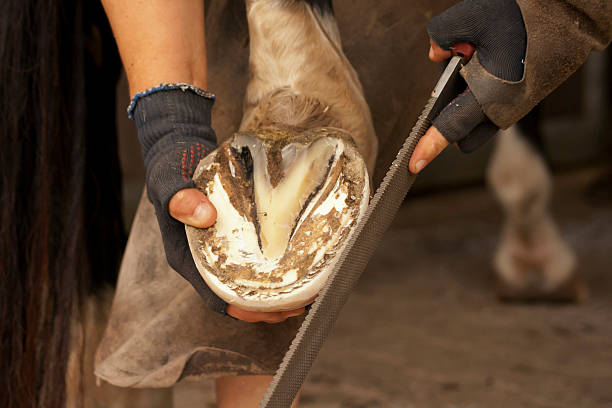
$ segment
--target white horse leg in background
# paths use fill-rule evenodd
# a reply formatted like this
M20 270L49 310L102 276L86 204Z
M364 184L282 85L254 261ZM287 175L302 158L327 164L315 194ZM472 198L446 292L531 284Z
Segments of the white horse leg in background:
M499 245L494 258L494 267L497 278L500 298L507 300L550 300L575 301L585 299L588 291L576 274L576 257L573 251L562 238L552 218L549 206L552 186L550 173L541 156L528 142L515 125L508 130L499 133L496 149L491 159L487 174L489 184L502 205L505 217L505 223Z

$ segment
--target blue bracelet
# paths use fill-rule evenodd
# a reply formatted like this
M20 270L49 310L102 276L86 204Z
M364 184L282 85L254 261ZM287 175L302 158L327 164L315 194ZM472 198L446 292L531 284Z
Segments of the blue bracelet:
M160 91L173 90L179 89L183 91L190 91L198 95L209 99L215 101L216 97L213 93L203 90L195 86L189 84L183 83L172 83L168 84L161 84L157 86L135 94L130 103L127 110L128 116L129 119L133 120L133 112L135 108L136 104L139 99L149 95Z

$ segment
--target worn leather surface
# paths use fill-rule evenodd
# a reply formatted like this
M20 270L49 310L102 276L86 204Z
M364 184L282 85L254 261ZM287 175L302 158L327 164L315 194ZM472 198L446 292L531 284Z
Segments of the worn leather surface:
M505 81L492 75L483 68L479 61L477 51L469 63L461 70L463 75L486 114L497 126L505 129L527 114L532 108L555 89L580 67L592 51L605 49L612 38L612 3L608 0L581 0L547 1L517 0L523 14L528 36L523 80L516 82Z

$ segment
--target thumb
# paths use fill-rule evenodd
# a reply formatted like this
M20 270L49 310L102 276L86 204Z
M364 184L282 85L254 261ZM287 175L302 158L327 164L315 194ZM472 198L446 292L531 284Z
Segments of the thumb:
M168 209L169 213L172 217L185 224L199 228L206 228L214 224L217 214L215 207L202 192L194 188L189 188L178 191L171 199L168 205Z

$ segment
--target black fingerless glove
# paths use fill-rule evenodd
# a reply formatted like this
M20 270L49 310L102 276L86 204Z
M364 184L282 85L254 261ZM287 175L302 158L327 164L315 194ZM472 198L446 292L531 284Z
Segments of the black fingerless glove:
M193 86L184 84L169 84L160 86L136 95L132 101L128 110L129 117L134 120L137 128L146 170L146 184L148 197L154 207L160 228L168 264L189 282L212 310L221 313L225 313L226 304L209 289L195 266L188 244L185 231L185 225L169 215L168 204L173 195L180 190L187 188L195 188L192 176L199 161L216 148L216 137L211 125L211 110L215 99L214 95Z
M451 50L454 44L465 42L471 43L475 47L480 63L491 74L506 81L520 81L523 76L527 37L525 26L520 9L514 0L464 0L435 17L428 24L428 33L432 40L445 50ZM498 129L484 114L482 108L470 90L468 89L445 108L432 123L445 137L451 143L457 142L460 149L465 152L473 151L492 137Z

